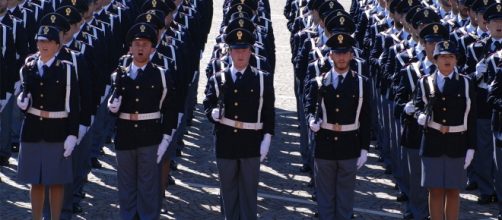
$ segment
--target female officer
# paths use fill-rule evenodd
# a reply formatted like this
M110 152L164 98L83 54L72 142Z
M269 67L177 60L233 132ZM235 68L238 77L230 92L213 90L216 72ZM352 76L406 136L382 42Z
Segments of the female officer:
M466 179L466 169L472 161L476 140L476 117L475 104L473 89L470 85L470 79L456 71L457 59L457 47L452 41L442 41L437 43L433 54L435 63L438 68L435 72L420 79L417 87L418 91L415 99L417 110L416 114L418 124L423 126L423 132L420 152L422 163L422 186L429 190L429 209L432 220L447 219L458 219L459 207L459 191L465 187Z
M32 185L30 191L33 219L41 219L46 186L49 190L51 213L52 219L59 219L62 205L64 189L63 185L72 181L72 164L70 156L76 144L79 124L79 89L76 74L70 63L57 59L56 56L59 50L62 31L54 26L43 25L39 29L36 36L38 52L27 58L25 63L20 72L23 89L17 100L17 105L25 114L21 131L18 176L20 180ZM53 19L58 19L55 15Z

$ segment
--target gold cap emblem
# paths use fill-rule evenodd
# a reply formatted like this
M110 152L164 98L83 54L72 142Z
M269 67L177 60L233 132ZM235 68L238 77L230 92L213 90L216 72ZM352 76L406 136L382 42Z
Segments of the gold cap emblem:
M140 28L140 30L142 33L145 32L145 28L146 29L145 25L141 25Z
M71 9L70 8L66 8L65 10L66 16L70 16L71 12Z
M334 3L332 0L329 4L330 9L333 9L334 7Z
M239 25L241 28L244 27L244 20L243 19L239 19L239 22L238 20Z
M151 14L148 14L146 17L147 22L150 23L152 18Z
M434 33L436 33L437 35L439 28L439 26L438 25L434 25L433 28Z
M237 9L240 13L242 11L242 7L243 6L239 5L238 4Z
M344 36L340 34L341 35L338 35L337 39L339 43L339 44L343 44Z
M49 27L48 26L44 26L44 27L43 31L44 35L48 34L49 30Z
M411 6L412 6L413 2L413 0L408 0L408 5Z
M427 10L425 10L423 14L425 15L423 16L427 18L429 15L429 11Z
M53 23L54 24L56 20L56 16L55 15L51 15L51 18L50 16L51 23Z
M346 18L342 17L339 19L340 24L343 25L344 25L345 19Z
M443 43L445 44L443 44L445 49L449 49L449 44L446 40L446 42Z
M152 5L155 9L156 8L157 2L158 1L154 0L152 1Z
M243 33L241 32L243 31L237 31L236 35L238 39L238 40L242 40Z
M496 6L497 12L501 12L502 8L502 5L499 4Z
M488 5L488 0L483 0L483 2L485 6Z
M241 0L241 4L244 4L245 2L245 0Z
M75 6L76 4L76 0L71 0L72 5Z

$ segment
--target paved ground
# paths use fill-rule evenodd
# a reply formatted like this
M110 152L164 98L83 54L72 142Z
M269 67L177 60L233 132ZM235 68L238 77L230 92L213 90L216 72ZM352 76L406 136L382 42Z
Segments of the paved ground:
M285 27L286 20L281 16L285 0L270 0L273 13L272 18L275 32L277 51L277 66L275 79L277 118L277 128L268 159L262 164L260 178L259 216L263 219L312 219L316 204L309 199L311 190L307 185L309 177L298 171L301 165L299 150L299 135L296 124L292 66L290 62L289 33ZM167 193L168 197L164 202L170 211L161 217L165 219L222 219L218 197L218 177L210 134L211 126L201 112L201 102L203 98L203 91L206 81L202 75L199 85L198 104L194 122L184 140L187 145L179 162L179 171L173 173L178 185L170 187ZM393 190L393 184L389 177L383 174L383 167L376 161L377 157L371 149L368 164L358 172L356 191L356 219L393 219L400 218L402 208L400 203L395 202L397 191ZM105 149L107 155L100 159L106 168L93 171L89 177L90 183L86 186L87 197L83 203L84 213L78 216L79 219L118 219L117 188L113 147L108 145ZM28 186L16 183L17 154L11 159L12 167L0 168L0 177L3 181L0 185L0 219L29 219L31 216L28 190ZM476 196L471 194L462 194L461 208L462 210L461 219L490 219L497 211L495 205L481 206L475 204ZM215 8L214 27L219 25L222 17L221 10L222 0L215 0ZM205 52L202 63L203 69L207 63L209 50ZM215 39L216 28L212 29L209 39ZM344 8L349 9L348 0L343 0ZM213 40L207 46L212 47Z

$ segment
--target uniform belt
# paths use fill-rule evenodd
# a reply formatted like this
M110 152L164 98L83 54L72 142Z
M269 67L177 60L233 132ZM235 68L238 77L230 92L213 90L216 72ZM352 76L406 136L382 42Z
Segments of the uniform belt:
M31 107L32 108L29 108L27 112L33 115L38 116L43 118L54 119L68 118L68 114L66 111L62 111L54 112L45 111Z
M338 132L342 132L353 131L359 129L359 125L355 123L353 124L342 125L338 124L332 124L324 122L321 123L321 128L329 130Z
M223 117L221 118L219 122L222 124L232 127L240 129L257 130L259 130L263 128L263 123L253 123L243 122L237 121Z
M155 112L151 113L134 114L126 113L121 113L119 114L119 118L124 120L137 121L150 120L159 119L161 116L160 112Z
M463 132L467 130L467 128L462 125L454 126L447 126L437 123L433 121L431 121L428 123L428 127L432 128L439 131L444 134L449 133L454 133Z

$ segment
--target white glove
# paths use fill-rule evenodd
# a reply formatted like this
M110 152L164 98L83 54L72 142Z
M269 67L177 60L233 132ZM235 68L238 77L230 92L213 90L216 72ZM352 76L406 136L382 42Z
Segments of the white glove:
M405 113L409 115L412 115L415 111L415 107L413 103L414 102L409 101L411 102L406 103L405 107L404 108Z
M487 70L487 64L486 66L485 62L480 62L476 65L476 69L475 74L476 79L480 79Z
M107 105L110 111L110 112L115 113L117 113L119 110L121 104L122 96L117 97L119 98L112 99L114 100L110 103L109 101Z
M262 162L266 157L269 151L269 149L271 141L271 136L273 135L266 133L268 134L265 134L261 143L260 149L260 153L261 157L260 158L260 162Z
M171 136L169 135L164 134L161 142L158 147L157 154L157 164L159 164L162 159L162 158L166 151L169 146L169 145L171 141Z
M63 156L65 157L69 157L74 149L77 143L77 137L73 135L68 135L64 143L64 152Z
M368 154L367 150L363 149L362 148L360 155L360 156L357 161L357 169L360 169L367 161L367 154Z
M14 94L19 94L21 91L21 81L17 81L14 85Z
M179 128L182 121L183 116L184 114L182 113L178 113L177 123L177 127Z
M24 111L25 110L27 110L29 103L29 99L31 98L31 94L29 92L27 95L24 99L25 100L21 100L23 99L22 97L23 93L19 94L19 95L17 99L17 104L20 109Z
M93 125L95 117L94 115L91 115L91 122L89 127L91 127Z
M320 130L320 126L322 122L322 120L318 120L317 124L314 119L311 119L309 122L309 126L312 131L314 132L318 132Z
M421 113L418 117L417 119L417 123L420 125L424 126L426 122L426 118L427 118L425 114Z
M78 135L77 144L80 144L81 141L87 132L89 127L88 127L84 125L79 125L79 130Z
M211 116L214 121L219 122L220 120L220 110L217 108L213 108L211 114Z
M466 154L465 160L464 169L467 169L471 163L473 159L475 151L473 149L469 149Z

